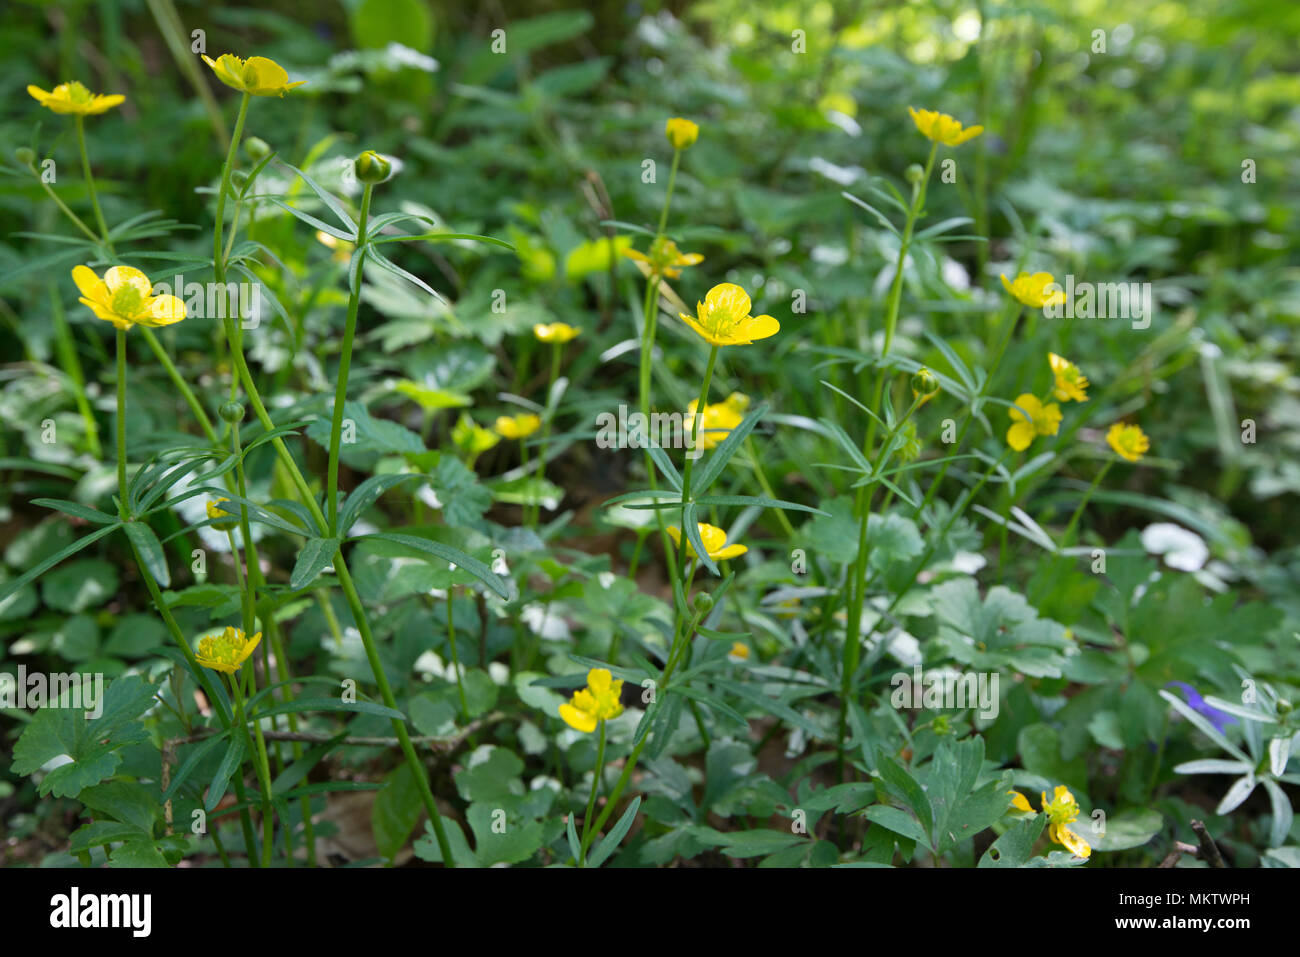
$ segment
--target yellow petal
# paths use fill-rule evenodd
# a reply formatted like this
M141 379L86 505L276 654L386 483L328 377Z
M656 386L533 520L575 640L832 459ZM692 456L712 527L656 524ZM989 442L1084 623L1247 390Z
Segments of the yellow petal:
M739 334L750 342L767 338L776 334L780 329L779 322L773 317L769 315L762 315L755 317L751 317L749 321L744 323Z
M187 318L185 303L174 295L162 295L152 299L149 304L149 315L157 325L170 325Z
M569 726L581 732L588 733L595 731L597 724L596 718L590 713L579 710L570 704L566 703L560 705L558 710L559 715Z
M1016 451L1024 451L1032 442L1036 435L1036 431L1030 422L1021 421L1012 425L1008 430L1006 438L1009 446Z
M1090 845L1077 834L1063 825L1056 828L1056 842L1066 847L1077 856L1084 858L1090 857L1091 850Z
M716 552L710 552L710 557L717 561L725 560L739 556L747 552L747 546L738 543L734 543Z

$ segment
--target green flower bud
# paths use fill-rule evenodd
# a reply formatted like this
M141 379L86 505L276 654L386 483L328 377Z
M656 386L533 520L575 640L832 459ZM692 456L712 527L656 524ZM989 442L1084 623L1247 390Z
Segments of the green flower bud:
M238 191L243 191L248 180L248 174L241 170L233 170L230 175L230 181L232 186Z
M248 137L244 143L244 149L247 156L255 163L261 162L262 160L273 152L270 146L262 139L258 137Z
M368 149L356 158L354 165L356 176L361 182L373 184L382 183L392 175L392 163L388 158Z
M918 185L923 181L925 174L924 168L918 164L913 163L907 167L905 174L908 182L913 185Z
M914 399L918 399L923 403L929 400L940 391L940 384L936 376L928 368L922 367L911 377L911 388Z
M20 165L29 167L34 164L36 157L35 151L28 147L19 147L13 151L13 157Z
M711 595L705 592L701 592L694 595L693 604L695 611L701 615L707 614L714 608L714 601Z
M223 404L219 409L219 414L222 419L228 423L234 424L239 423L243 419L245 411L242 404L234 400L230 400Z

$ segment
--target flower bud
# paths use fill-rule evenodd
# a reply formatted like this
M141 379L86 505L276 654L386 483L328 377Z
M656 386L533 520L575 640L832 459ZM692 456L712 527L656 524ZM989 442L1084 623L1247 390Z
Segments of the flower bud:
M234 400L230 400L223 404L219 409L219 414L222 419L228 423L235 424L243 420L245 410L242 404Z
M28 147L19 147L13 151L13 158L21 165L29 167L34 164L36 157L35 151Z
M908 182L914 185L919 185L924 178L925 173L923 167L918 164L913 163L907 167L905 174Z
M229 499L222 498L215 500L209 500L206 504L206 513L213 529L226 532L230 531L239 526L239 518L237 513L226 510L223 506L230 504Z
M675 150L683 150L688 148L697 141L699 133L699 127L696 123L679 117L668 119L665 129L666 137Z
M265 158L272 153L271 147L262 139L258 137L250 137L245 140L244 147L246 155L255 163L261 162Z
M230 181L232 186L238 191L242 192L247 184L248 178L248 174L242 170L233 170L230 174Z
M705 592L700 592L695 595L693 599L693 606L696 612L701 615L705 615L712 611L714 605L714 601L711 595Z
M355 173L358 180L364 183L375 184L385 182L393 173L393 164L389 159L374 151L368 150L357 156L354 165Z
M914 399L918 399L923 403L929 400L940 391L940 384L936 376L928 368L922 367L911 377L911 388Z

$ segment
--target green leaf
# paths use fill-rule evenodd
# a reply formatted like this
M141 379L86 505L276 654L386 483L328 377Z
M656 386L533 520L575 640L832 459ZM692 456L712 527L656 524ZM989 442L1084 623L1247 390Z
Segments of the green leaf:
M522 812L522 802L517 799L498 799L497 801L477 802L470 805L466 813L466 818L475 837L475 855L481 865L486 866L502 863L512 864L530 860L543 844L545 829L543 822L529 817Z
M1040 836L1047 822L1047 815L1037 814L1032 817L1016 822L988 848L978 863L979 868L1021 868L1031 857L1034 845Z
M340 547L340 538L313 538L308 540L300 551L290 578L290 588L296 590L304 588L314 581L333 560Z
M592 867L599 867L617 848L626 834L630 829L641 803L641 799L638 795L627 809L613 829L591 850L585 866Z
M41 576L44 572L114 531L122 524L115 521L112 525L103 527L63 548L53 555L41 561L18 577L0 584L0 603L4 601ZM11 556L6 552L6 559L12 561Z
M143 563L160 587L170 587L170 574L163 549L155 534L149 526L140 520L126 522L123 526L127 536Z
M100 524L111 524L118 521L117 517L79 503L58 499L39 498L32 500L32 504L58 510L74 517Z
M508 598L509 594L504 581L485 564L458 549L451 547L433 539L419 538L409 535L381 532L359 537L357 540L377 539L390 542L428 553L453 564L477 578L503 598Z
M377 794L372 807L371 822L377 848L382 856L392 861L403 847L418 821L423 809L419 785L410 766L404 763L397 766L385 779L384 786Z
M13 749L12 772L24 776L31 775L56 758L71 759L50 772L40 781L39 792L42 796L73 797L115 773L122 757L117 753L124 746L148 739L146 730L135 720L153 705L155 688L138 676L130 675L115 680L105 689L100 717L87 720L82 708L69 707L74 700L66 691L59 699L59 707L42 707L27 725Z

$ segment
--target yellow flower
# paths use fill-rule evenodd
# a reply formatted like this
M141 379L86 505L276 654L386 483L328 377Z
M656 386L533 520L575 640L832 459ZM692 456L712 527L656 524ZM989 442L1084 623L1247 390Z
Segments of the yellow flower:
M1045 287L1056 283L1052 274L1045 272L1030 274L1020 272L1014 282L1008 280L1005 274L1001 274L1001 281L1007 291L1021 303L1032 308L1042 308L1049 305L1059 305L1065 303L1065 294L1058 286L1057 290L1049 293Z
M733 429L740 425L749 404L749 397L739 392L733 392L727 399L720 403L706 405L702 415L696 416L698 400L692 400L687 409L687 430L689 434L699 429L698 440L694 443L697 448L712 449L721 443Z
M709 557L715 561L719 561L737 557L747 552L747 546L738 543L727 545L725 530L706 523L697 523L701 540ZM680 545L681 533L679 527L671 526L666 530L675 545ZM692 557L697 557L696 552L688 540L686 544L686 553Z
M683 150L688 148L696 142L699 134L699 127L696 123L679 117L668 119L665 129L665 134L668 140L675 150Z
M932 141L955 147L960 145L983 133L983 127L978 125L963 129L962 123L949 115L929 110L919 110L909 107L909 111L918 130Z
M1106 437L1108 443L1115 452L1125 459L1131 462L1138 462L1149 449L1151 443L1139 426L1116 423L1110 427Z
M1010 447L1017 451L1024 451L1038 435L1056 435L1062 418L1059 406L1055 403L1043 404L1036 396L1026 393L1017 397L1015 404L1009 411L1010 416L1015 421L1008 431L1006 438Z
M1079 857L1088 858L1091 852L1090 844L1067 826L1077 819L1080 809L1075 799L1066 786L1058 785L1055 789L1053 799L1049 802L1046 792L1041 792L1041 811L1049 816L1048 833L1051 841L1065 847ZM1035 813L1027 798L1013 789L1007 793L1013 796L1012 806L1016 811Z
M171 295L152 296L152 283L143 272L128 266L116 266L109 269L102 279L85 265L78 265L72 269L71 276L82 294L79 301L91 309L98 318L113 323L116 328L126 330L135 325L154 327L176 323L186 318L185 304L178 298Z
M76 81L59 84L50 93L33 85L27 85L27 92L43 106L58 114L90 115L101 114L125 101L125 97L121 95L92 94L84 85Z
M1042 810L1049 818L1049 837L1053 842L1066 847L1077 856L1085 858L1090 856L1091 850L1090 845L1067 826L1078 818L1080 808L1075 799L1066 786L1058 785L1055 790L1053 800L1049 802L1045 791L1041 793Z
M206 636L200 639L196 656L198 663L204 667L230 674L235 673L250 656L262 638L260 631L250 639L243 630L227 626L221 636Z
M468 414L462 414L453 429L451 435L454 443L460 448L474 455L480 454L494 447L500 440L500 436L488 429L478 425Z
M704 257L697 253L682 253L674 242L664 237L659 237L651 243L649 254L644 254L633 248L624 248L622 255L637 262L645 263L649 268L649 274L675 279L680 276L682 268L695 265L703 261Z
M203 54L202 59L206 62L220 81L229 87L257 96L282 96L287 91L301 85L307 81L289 82L288 72L276 62L268 58L256 56L244 60L234 54L224 54L215 61Z
M709 290L703 303L697 303L697 317L679 313L680 318L710 344L720 346L750 344L754 341L775 335L780 329L778 321L769 315L750 316L751 298L739 285L723 282Z
M735 659L744 660L748 660L751 654L750 647L742 642L735 641L728 655Z
M613 679L610 671L606 669L590 669L587 678L587 687L575 692L570 702L560 705L558 709L559 716L571 727L581 732L588 733L595 731L600 721L608 720L618 717L624 710L619 699L624 681Z
M534 324L533 331L535 336L540 342L562 344L570 341L580 335L581 329L562 322L556 322L549 324Z
M1087 400L1086 390L1089 385L1088 379L1082 375L1078 367L1063 357L1053 353L1048 353L1049 363L1055 378L1054 397L1062 402L1072 400L1082 402Z
M211 527L220 531L228 531L238 526L238 519L235 514L221 508L221 503L230 502L227 498L206 501L206 511L208 518L213 523Z
M333 251L332 258L335 262L346 263L350 261L355 245L345 240L341 240L319 229L315 234L317 241Z
M525 413L513 416L502 416L497 418L494 426L497 433L508 439L523 439L535 432L540 427L541 423L539 416L529 413Z

